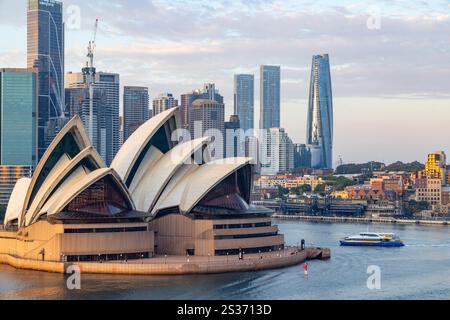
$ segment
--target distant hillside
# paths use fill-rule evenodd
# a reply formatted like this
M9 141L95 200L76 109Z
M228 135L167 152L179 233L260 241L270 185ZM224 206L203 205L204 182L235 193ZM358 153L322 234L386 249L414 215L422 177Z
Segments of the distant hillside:
M409 163L405 163L398 161L386 167L387 172L388 171L399 171L414 172L422 170L426 167L425 166L417 161Z
M367 162L369 163L359 164L345 164L338 167L337 168L335 173L338 174L361 174L376 171L384 170L385 166L385 164L380 162Z
M387 166L383 163L379 162L370 162L362 164L346 164L339 166L336 170L336 174L364 174L376 171L398 171L415 172L421 170L423 170L425 166L417 161L409 163L404 163L400 161L394 163Z

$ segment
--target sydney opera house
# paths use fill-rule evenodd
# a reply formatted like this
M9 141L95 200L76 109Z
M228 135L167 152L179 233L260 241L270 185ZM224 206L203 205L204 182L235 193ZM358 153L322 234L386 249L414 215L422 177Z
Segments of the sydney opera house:
M240 252L253 253L275 251L284 249L284 238L271 223L271 210L249 204L253 178L253 167L249 158L235 158L209 161L206 150L210 142L209 137L185 142L177 142L172 139L180 125L180 109L174 108L158 115L141 126L124 144L109 168L92 146L79 118L73 118L60 132L49 147L38 165L32 178L22 178L16 185L7 208L4 231L0 232L0 254L9 255L22 259L59 262L85 262L150 259L156 256L213 256L236 255Z

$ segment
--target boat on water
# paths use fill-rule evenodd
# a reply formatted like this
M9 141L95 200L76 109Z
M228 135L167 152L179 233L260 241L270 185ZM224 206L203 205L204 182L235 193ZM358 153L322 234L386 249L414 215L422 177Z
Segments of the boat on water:
M389 247L401 247L405 245L396 234L392 233L378 233L367 232L356 235L349 236L344 239L340 241L341 246L368 246Z

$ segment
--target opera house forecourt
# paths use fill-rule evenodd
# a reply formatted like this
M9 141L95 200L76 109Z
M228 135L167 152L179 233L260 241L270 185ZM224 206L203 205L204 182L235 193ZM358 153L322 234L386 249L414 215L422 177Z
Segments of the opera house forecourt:
M180 109L173 108L154 117L140 127L123 145L109 168L105 164L91 144L80 119L76 116L60 131L41 159L32 178L23 178L17 182L8 205L3 228L0 232L0 262L19 268L65 273L69 265L76 265L85 273L152 274L175 274L208 273L276 268L297 264L308 258L309 251L285 247L284 238L271 221L271 211L263 207L249 205L253 179L253 166L250 158L235 158L209 161L205 151L211 141L208 137L184 142L171 141L180 125Z

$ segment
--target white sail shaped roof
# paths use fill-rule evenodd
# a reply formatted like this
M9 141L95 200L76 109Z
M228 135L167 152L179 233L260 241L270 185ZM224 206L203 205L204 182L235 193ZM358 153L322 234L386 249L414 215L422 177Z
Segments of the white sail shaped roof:
M183 215L189 213L214 187L238 170L247 165L251 162L252 158L229 158L214 161L201 166L197 166L195 170L191 170L188 174L183 177L164 199L158 203L152 213L156 213L160 210L175 206L179 206L180 211Z
M168 121L173 117L179 115L179 108L172 108L157 115L149 120L137 129L125 142L115 157L111 165L111 167L117 172L124 182L126 182L130 173L131 172L144 151L147 145L158 130Z
M185 185L184 178L188 176L196 170L200 166L197 164L186 164L179 168L166 187L164 191L153 208L151 213L154 217L158 212L161 209L169 208L173 207L177 207L181 201L181 198L183 193L176 190L178 188L184 189Z
M4 224L7 225L11 223L16 220L18 220L18 225L22 224L21 223L21 218L26 194L31 182L31 178L20 178L17 182L12 192L7 208L4 221Z
M138 210L146 212L150 212L169 181L180 167L187 162L191 163L193 154L199 150L211 140L205 137L183 143L178 145L168 152L154 165L148 168L146 172L142 175L143 177L140 182L132 192L132 196Z
M26 215L27 224L28 224L37 219L40 211L49 197L60 184L79 166L81 166L87 161L92 170L106 167L106 166L100 156L92 146L83 150L72 159L69 159L68 155L64 154L52 170L42 186L39 190Z
M71 173L69 177L64 180L64 181L46 202L40 211L38 217L45 215L52 211L55 206L63 196L69 192L75 184L84 179L91 172L86 168L82 166L77 168L74 172Z
M122 181L114 169L110 168L103 168L94 171L86 175L86 176L70 186L61 196L61 197L54 202L49 208L47 212L47 216L51 216L59 213L74 199L81 193L88 188L97 182L104 178L108 176L112 177L116 184L122 191L131 207L134 209L133 201Z
M137 171L133 180L129 188L129 189L132 195L136 188L140 185L142 180L145 176L146 172L150 170L154 165L164 157L164 153L163 153L157 148L153 146L151 146L144 157L142 161L142 163L139 167L138 171Z
M54 167L61 165L60 161L67 155L69 158L74 157L82 150L90 146L91 143L84 129L81 119L77 116L70 120L64 128L58 134L47 149L37 166L27 191L22 212L21 227L25 223L29 223L31 219L32 215L28 215L28 221L26 222L25 215L32 204L36 196L42 188L44 188L45 181L53 175Z

